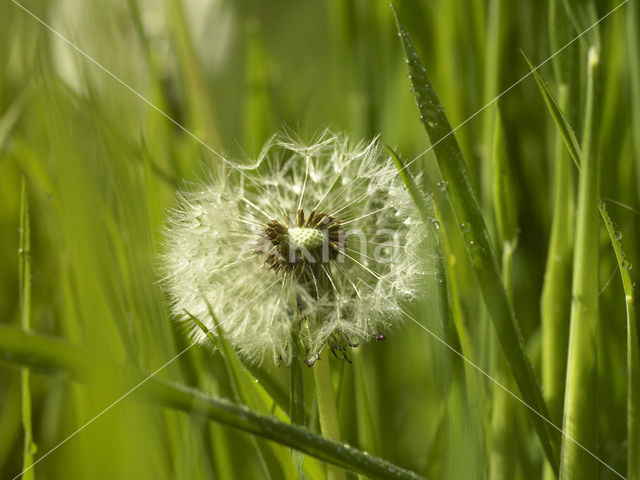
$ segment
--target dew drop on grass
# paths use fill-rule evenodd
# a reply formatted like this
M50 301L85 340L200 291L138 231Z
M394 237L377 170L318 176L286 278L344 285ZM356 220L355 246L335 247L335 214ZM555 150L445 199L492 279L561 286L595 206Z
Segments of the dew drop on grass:
M616 240L621 240L623 236L621 231L615 231L614 235Z

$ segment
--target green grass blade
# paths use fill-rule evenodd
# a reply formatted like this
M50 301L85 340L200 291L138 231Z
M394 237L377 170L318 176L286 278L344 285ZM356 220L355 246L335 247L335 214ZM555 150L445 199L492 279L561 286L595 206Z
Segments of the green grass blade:
M580 146L574 131L565 117L561 109L558 105L550 89L535 67L524 53L523 55L530 68L539 87L541 93L556 125L567 149L576 166L580 167Z
M6 144L24 109L25 105L24 93L16 98L0 118L0 155L4 152Z
M504 135L504 129L499 110L496 106L494 126L492 154L492 165L493 177L491 182L493 197L494 213L498 236L502 252L502 278L511 305L513 305L513 257L517 244L517 203L512 186L513 181L509 166ZM496 386L493 390L492 404L491 437L490 478L495 479L511 478L515 476L517 449L513 439L518 437L516 430L514 407L508 394L503 389ZM497 373L500 382L507 385L512 383L507 375L508 366L497 348L493 349Z
M359 447L371 453L378 453L379 449L379 445L376 427L371 400L371 390L367 380L368 377L362 352L356 348L352 354L355 400L355 406L357 417L357 423Z
M336 396L334 391L330 361L330 357L327 355L324 360L319 358L312 367L315 382L315 386L321 431L325 437L339 441L341 437L338 416L336 400ZM345 471L332 465L327 465L327 480L346 480L346 475Z
M421 218L424 222L428 222L432 218L428 204L423 194L407 168L405 163L394 150L387 146L384 147L391 156L398 170L399 174L419 212Z
M478 203L472 189L468 171L456 140L433 87L404 28L395 16L402 43L407 58L409 73L421 119L431 141L438 165L447 188L451 205L463 235L466 249L469 255L482 291L484 301L518 386L527 405L544 417L548 418L548 412L531 365L524 352L523 339L503 285L500 271ZM557 434L547 422L532 412L532 419L546 455L551 465L556 465L557 451Z
M325 438L306 429L283 422L273 417L262 415L247 408L224 399L214 397L197 390L151 376L131 396L137 399L168 408L175 409L225 425L298 450L321 460L370 477L380 479L419 480L423 477L384 460L342 443ZM11 363L28 366L45 374L54 374L55 370L61 369L75 378L88 382L105 379L95 374L96 365L101 362L100 370L105 367L105 361L94 358L95 354L87 349L56 338L30 333L4 325L0 325L0 358ZM146 378L131 368L113 365L109 369L120 374L113 379L121 383L120 390L126 391Z
M587 74L587 93L580 178L579 183L573 275L572 297L564 415L563 425L565 434L562 444L560 479L576 479L593 478L597 471L596 460L575 442L594 453L597 447L596 402L597 380L597 350L598 296L599 289L598 280L598 205L599 175L595 125L596 73L599 62L597 50L593 46L589 51Z
M211 331L196 317L188 312L189 316L203 332L221 351L236 401L244 404L256 412L268 414L274 409L276 417L282 421L289 421L285 413L281 410L238 359L229 343L226 339L221 328L216 329L215 334ZM283 475L287 478L295 478L295 471L290 457L286 451L277 445L262 444L255 441L255 446L257 454L263 467L270 478L279 478ZM219 323L215 318L210 308L210 313L215 323Z
M627 310L627 367L628 389L627 393L628 451L628 479L633 480L640 480L640 357L638 341L638 332L635 316L632 282L628 271L621 270ZM632 100L632 128L635 157L636 175L636 191L640 200L640 56L640 2L636 0L629 0L626 14L628 59ZM617 241L614 246L619 265L621 261L620 249L616 248ZM607 223L607 230L612 229L612 223Z
M501 71L500 64L501 42L504 36L501 27L505 24L502 0L489 0L487 7L486 46L484 73L483 103L490 102L499 92L499 86ZM493 107L490 112L483 117L483 128L482 141L483 145L482 178L482 196L481 203L486 212L490 212L493 188L493 179L495 175L492 163L493 154L492 149L496 118L493 111L497 111L497 107ZM488 228L492 230L491 221L492 217L488 216Z
M19 277L20 285L19 289L21 326L24 331L29 331L31 326L31 241L29 214L29 207L25 181L23 176L21 188L20 224L19 245ZM22 422L24 435L23 450L23 471L33 463L33 455L35 451L35 446L33 442L33 436L31 406L30 372L28 367L23 367L21 371L22 415ZM35 480L35 472L32 468L21 477L25 480Z
M503 258L505 254L511 255L516 240L517 218L517 203L513 189L514 184L507 156L504 134L504 129L499 109L496 107L493 137L493 179L491 183L493 187L493 202L499 241L503 247ZM509 291L509 282L505 279L506 287Z
M640 2L637 0L629 0L627 7L626 19L628 58L632 104L632 114L633 122L631 122L635 155L636 172L640 172ZM636 174L636 186L637 194L640 200L640 175Z
M640 357L638 339L638 329L635 311L633 285L629 271L629 264L624 252L613 222L608 213L604 204L601 200L598 207L600 214L606 226L610 241L613 247L622 281L625 297L627 329L627 372L628 376L627 401L628 414L627 419L627 432L629 447L628 466L629 478L640 478L639 464L640 454L640 427L638 423L638 416L636 412L640 412ZM540 90L563 141L576 166L580 169L582 153L573 131L561 111L549 88L530 62L528 62L534 74Z
M573 253L573 211L574 205L573 186L568 155L559 132L557 133L554 151L554 161L555 181L553 193L553 215L541 302L543 387L544 393L550 410L551 418L557 425L561 425L564 400L571 297L571 268ZM560 88L560 105L566 107L568 92L563 84Z
M194 134L201 139L209 146L214 149L220 147L220 133L213 112L213 107L201 63L198 57L185 16L182 0L170 0L169 5L169 17L172 21L173 36L176 46L176 50L185 82L184 91L195 125Z
M593 0L586 1L582 0L562 0L569 18L576 33L582 32L588 30L585 34L580 37L580 43L586 47L595 46L599 51L600 47L600 32L598 28L588 28L594 25L597 19L595 4Z
M625 298L627 333L627 437L628 449L627 476L628 480L640 480L640 354L637 319L636 319L633 283L629 271L631 267L626 257L619 239L620 235L615 228L615 224L608 214L605 204L601 200L599 209L603 219L613 247L621 277Z
M455 275L450 262L447 269L443 260L438 258L437 271L441 281L438 284L440 290L443 314L443 331L447 333L447 337L455 350L468 355L471 351L470 343L462 317L462 313L457 298L457 289L448 287ZM442 200L439 191L435 190L433 215L425 197L407 168L405 163L393 149L386 147L398 169L400 175L420 214L422 221L429 222L435 220L439 227L441 243L444 256L448 258L451 253L446 231L446 226L442 220L439 207ZM450 356L452 368L458 377L464 395L466 389L466 383L462 359L452 351Z
M299 329L299 323L295 321L292 330L293 344L293 351L292 360L290 368L290 386L289 413L292 425L305 426L304 382L302 366L300 347L298 339ZM302 454L293 449L291 453L293 462L297 470L299 478L303 478L302 470L304 458Z

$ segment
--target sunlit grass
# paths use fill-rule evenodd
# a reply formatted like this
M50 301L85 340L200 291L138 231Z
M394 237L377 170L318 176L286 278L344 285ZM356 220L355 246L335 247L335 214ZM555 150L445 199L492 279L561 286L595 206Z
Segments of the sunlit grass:
M406 34L399 39L393 14L386 2L227 2L113 0L98 2L24 0L23 5L131 88L122 85L10 1L0 6L0 232L0 478L13 478L34 461L40 461L23 478L324 478L344 475L326 462L343 466L348 478L552 478L560 471L561 478L640 478L639 355L633 291L638 254L640 162L640 4L630 0L568 47L564 45L620 4L620 0L521 2L458 0L396 2L397 13ZM438 272L427 277L421 297L406 305L404 326L354 350L351 364L325 356L323 376L301 363L293 369L268 360L257 366L243 363L224 338L192 347L46 457L41 457L190 345L187 337L169 313L158 264L167 212L186 183L226 169L221 158L255 158L267 137L286 127L308 137L330 126L356 140L379 137L395 154L401 175L440 251ZM340 443L324 439L313 373L335 392ZM562 51L515 87L511 86L562 47ZM507 88L499 100L470 118ZM589 51L598 52L598 64L589 61Z

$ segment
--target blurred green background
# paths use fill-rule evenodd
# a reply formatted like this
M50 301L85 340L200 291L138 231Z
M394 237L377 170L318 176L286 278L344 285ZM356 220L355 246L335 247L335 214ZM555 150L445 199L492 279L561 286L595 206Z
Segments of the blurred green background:
M235 159L258 154L265 139L286 126L307 136L329 127L357 139L377 136L410 161L429 147L412 96L392 15L387 1L351 1L109 0L94 2L75 0L23 1L26 7L120 80L116 80L9 0L0 4L0 279L0 323L20 326L19 231L22 178L30 204L31 246L31 329L88 347L104 376L85 383L71 381L64 372L43 368L33 371L30 380L36 460L124 393L112 364L129 364L144 372L154 371L187 345L184 334L169 316L157 269L165 211L174 205L176 190L219 162L211 151L138 97L138 93L216 151ZM430 478L483 478L491 474L493 385L475 369L467 370L469 401L463 412L450 398L451 352L410 321L383 341L360 347L352 365L333 362L342 430L345 441ZM396 7L420 54L453 127L461 123L529 71L520 50L537 64L552 54L550 25L562 25L570 40L580 29L555 2L480 0L398 0ZM264 478L264 473L251 436L183 413L126 400L116 406L34 467L35 478L90 478L155 479ZM540 300L552 217L555 129L532 77L507 92L499 102L519 231L513 271L513 302L537 376L541 378ZM602 45L598 133L602 163L601 192L620 231L630 264L637 263L638 193L633 141L640 142L631 91L640 88L629 57L629 29L638 34L640 18L628 20L629 4L610 16L596 28ZM601 244L598 402L599 457L622 473L626 464L625 399L626 392L624 296L604 229ZM466 355L487 372L498 373L499 347L459 239L451 239L458 266L460 304L470 343ZM0 367L0 478L12 478L23 469L23 440L20 366L4 355ZM456 133L493 234L490 155L494 116L493 106L466 123ZM198 345L158 375L224 397L232 397L231 383L219 354ZM545 460L524 406L510 398L501 412L511 425L512 478L540 478ZM578 133L582 111L584 44L578 40L539 70L553 87L565 74L576 94L566 113ZM442 299L437 278L431 279L415 317L435 332L442 332ZM264 364L258 373L288 395L288 368ZM428 185L440 181L429 152L411 166L425 172ZM599 18L620 3L616 1L592 1ZM312 395L306 398L311 428L318 430ZM604 467L598 477L615 478Z

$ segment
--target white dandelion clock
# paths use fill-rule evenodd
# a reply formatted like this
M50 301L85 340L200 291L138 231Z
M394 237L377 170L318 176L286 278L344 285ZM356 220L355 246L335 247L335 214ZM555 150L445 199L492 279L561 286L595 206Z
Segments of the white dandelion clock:
M369 339L383 339L383 333L402 319L402 303L415 299L425 268L424 241L427 231L390 158L378 143L352 145L346 137L326 133L310 146L283 136L274 138L265 147L254 165L230 170L224 182L215 181L195 186L192 191L181 195L179 206L172 213L166 236L166 250L163 260L173 312L184 319L189 314L198 318L210 329L220 328L241 356L252 362L261 362L267 355L287 365L292 361L293 341L300 341L310 366L325 349L347 360L349 348ZM193 339L203 342L208 338L197 326L190 324ZM219 322L216 327L210 313L210 308ZM291 334L299 331L298 339Z

